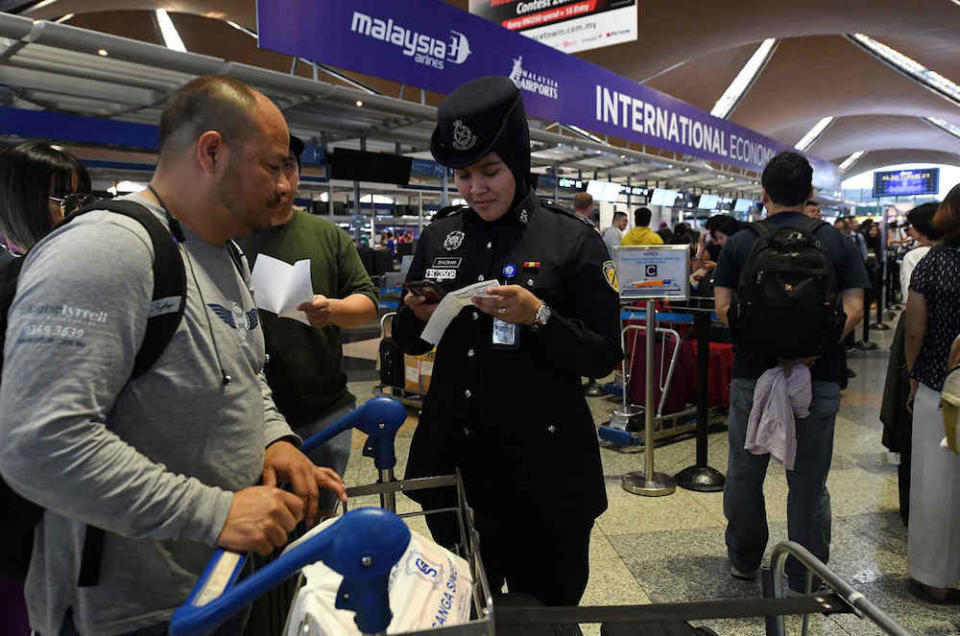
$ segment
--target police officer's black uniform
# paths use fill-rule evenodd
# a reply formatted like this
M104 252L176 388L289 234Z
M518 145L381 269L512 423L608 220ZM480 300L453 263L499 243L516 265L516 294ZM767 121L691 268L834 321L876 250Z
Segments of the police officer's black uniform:
M621 358L615 270L600 235L568 212L541 204L526 183L529 166L529 137L520 92L506 77L488 77L466 84L450 95L440 109L432 149L440 164L462 168L473 164L491 152L498 152L514 173L519 188L512 207L502 218L488 223L467 207L441 213L423 232L407 280L432 279L448 292L485 279L525 287L551 309L545 325L519 326L516 346L506 348L492 343L493 318L469 306L449 325L437 349L431 385L411 447L406 478L448 474L458 467L464 476L468 502L475 510L484 564L495 591L505 578L511 591L531 594L547 604L577 604L586 585L589 535L594 519L605 510L607 503L595 427L580 387L580 376L600 377L609 373ZM401 306L392 332L405 353L420 354L431 349L419 336L425 324L407 306ZM435 536L442 543L448 540L438 523L430 524ZM438 501L422 498L426 508L441 505Z

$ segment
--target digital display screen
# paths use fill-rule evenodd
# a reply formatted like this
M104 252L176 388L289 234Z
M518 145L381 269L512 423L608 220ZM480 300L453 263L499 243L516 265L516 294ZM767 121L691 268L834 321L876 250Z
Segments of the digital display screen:
M917 169L894 171L878 171L874 173L873 197L937 194L939 190L939 168L926 168L924 169Z
M591 195L595 200L611 202L615 202L619 200L620 190L620 184L608 181L592 180L587 184L587 193Z
M654 190L650 200L650 205L667 206L672 206L675 204L678 193L677 191L658 188Z
M698 209L711 210L715 209L719 206L720 199L719 195L713 194L701 194L698 204Z
M740 198L736 200L735 205L733 211L738 212L749 212L754 204L754 200Z

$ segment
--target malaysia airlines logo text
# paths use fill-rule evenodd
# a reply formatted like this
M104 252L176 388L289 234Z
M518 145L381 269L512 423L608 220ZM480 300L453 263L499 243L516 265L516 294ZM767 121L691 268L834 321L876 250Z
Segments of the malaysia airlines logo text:
M519 89L541 95L555 100L559 98L558 89L558 83L552 79L528 71L523 68L523 57L513 58L513 67L509 77Z
M401 48L404 55L413 58L416 63L443 70L445 62L462 64L471 53L469 42L466 36L452 29L448 40L420 33L398 24L391 18L385 21L356 11L352 15L351 31Z

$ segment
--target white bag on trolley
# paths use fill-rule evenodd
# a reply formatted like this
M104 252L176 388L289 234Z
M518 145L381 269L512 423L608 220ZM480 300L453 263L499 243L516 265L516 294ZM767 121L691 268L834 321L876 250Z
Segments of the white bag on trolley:
M470 619L473 581L468 563L460 557L412 530L409 547L391 571L389 582L389 600L393 618L386 632L393 634L465 623ZM354 611L335 609L335 600L343 577L322 563L315 563L302 569L306 582L297 592L287 623L286 636L354 636L360 633L354 621ZM337 518L328 520L288 547L289 549L336 522Z

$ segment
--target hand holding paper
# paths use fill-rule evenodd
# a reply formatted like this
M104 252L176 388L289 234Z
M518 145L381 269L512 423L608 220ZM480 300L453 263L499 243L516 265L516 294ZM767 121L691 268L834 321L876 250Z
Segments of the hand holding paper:
M473 296L485 295L487 289L500 286L500 282L495 279L478 282L447 294L437 306L422 333L420 338L429 343L435 345L439 342L450 323L463 308L472 304L471 300Z
M276 314L281 317L290 318L308 325L311 324L306 313L297 309L301 304L310 302L314 298L309 259L301 260L292 265L266 255L261 254L257 259L252 274L252 283L254 287L257 307Z

